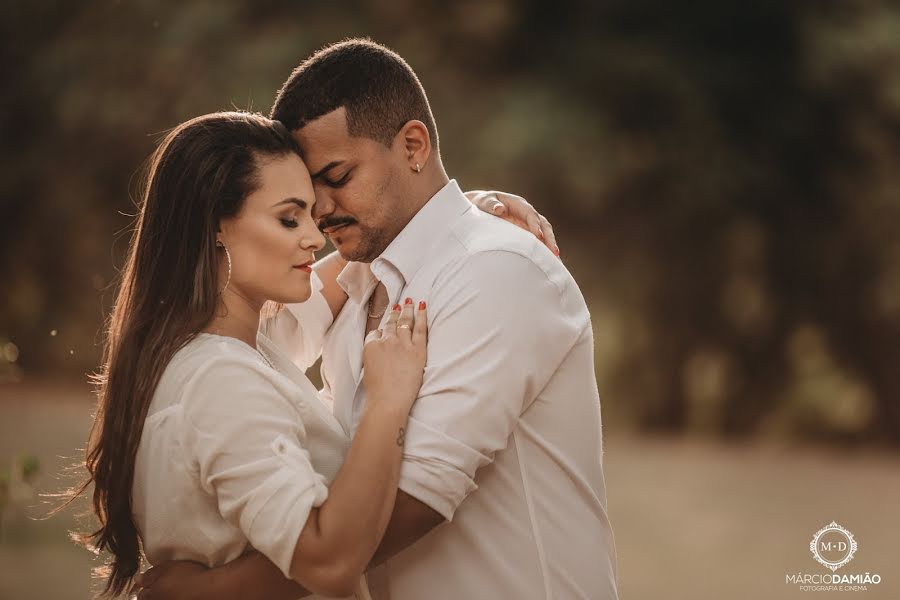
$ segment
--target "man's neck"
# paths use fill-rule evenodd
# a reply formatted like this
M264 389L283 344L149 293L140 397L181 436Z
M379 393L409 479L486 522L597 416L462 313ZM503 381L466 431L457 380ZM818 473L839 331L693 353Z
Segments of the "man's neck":
M424 172L421 174L423 178L411 192L416 199L402 227L398 230L397 235L401 232L426 204L442 189L449 183L449 179L442 166L438 163L432 172L428 173Z
M439 161L430 171L424 171L420 174L421 178L409 191L412 198L409 211L401 221L402 224L380 252L383 253L408 225L412 220L435 195L448 184L450 180ZM356 262L371 263L376 257L371 259Z
M448 184L450 180L442 165L439 162L435 167L434 173L430 174L423 182L423 188L421 193L422 201L417 211L421 209L429 200Z

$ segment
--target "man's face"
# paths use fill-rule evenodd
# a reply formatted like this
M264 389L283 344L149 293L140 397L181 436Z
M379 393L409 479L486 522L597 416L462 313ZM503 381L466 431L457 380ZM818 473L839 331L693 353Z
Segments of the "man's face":
M319 226L345 260L370 262L379 256L409 220L403 207L407 202L402 174L403 152L398 148L388 148L376 141L365 137L352 137L347 133L346 113L343 107L319 118L293 133L304 154L304 158L312 176L316 199L313 215Z

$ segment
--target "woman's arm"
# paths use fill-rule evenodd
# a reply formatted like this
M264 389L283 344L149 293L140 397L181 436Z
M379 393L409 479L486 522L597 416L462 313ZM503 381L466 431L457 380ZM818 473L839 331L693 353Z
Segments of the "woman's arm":
M328 500L311 512L294 551L291 567L291 578L314 591L335 595L348 595L356 589L360 577L371 560L383 536L393 510L398 485L404 438L404 432L409 412L421 386L425 362L426 324L425 304L421 303L416 311L409 299L402 309L396 304L383 328L369 335L364 346L364 382L368 397L364 413L344 463L329 490Z
M374 554L387 526L394 505L399 477L403 446L396 441L401 437L408 418L408 409L402 406L366 410L345 462L329 491L329 497L322 506L312 511L297 543L291 566L291 578L311 590L328 595L343 596L353 593L365 568Z
M558 257L559 251L551 223L526 200L520 196L504 192L494 191L473 190L465 192L466 198L481 211L509 221L530 232L543 241ZM347 296L343 289L337 284L336 279L347 263L336 250L315 263L313 267L323 284L322 293L332 311L333 316L336 317L345 303Z
M530 232L543 241L558 257L559 251L551 223L521 196L498 191L473 190L465 192L466 198L480 210L511 222ZM323 284L322 292L335 319L339 313L347 299L347 295L337 283L336 279L347 263L336 250L314 263L313 268Z
M223 567L209 569L197 564L184 561L172 561L153 567L143 574L139 582L143 587L139 600L171 600L192 599L227 600L231 598L243 600L291 600L307 593L299 584L285 578L265 555L253 552ZM501 192L471 191L464 194L481 211L503 218L531 232L539 238L558 256L559 252L551 224L523 198ZM314 268L323 283L322 293L335 316L339 313L347 297L335 279L347 263L335 251L315 263Z
M548 220L542 215L526 200L520 196L504 192L475 190L463 193L469 201L483 212L502 218L530 232L543 241L546 246L557 256L561 256L555 237L552 226Z
M326 300L332 312L333 317L337 317L347 298L346 294L336 281L337 277L347 264L337 251L334 251L313 264L313 268L323 284L322 293Z
M314 274L312 296L305 302L286 305L260 321L260 331L273 342L302 370L308 369L320 357L326 333L345 303L347 296L336 280L340 273L347 264L337 252L333 252L313 264Z
M199 376L216 386L198 386L184 410L186 452L196 467L201 485L213 495L223 519L240 528L251 545L272 561L286 575L311 591L331 596L344 596L354 592L384 533L394 507L403 449L404 427L421 385L425 363L427 318L424 303L416 311L411 303L391 311L383 330L369 335L364 346L364 381L369 399L359 426L344 463L328 490L313 468L309 454L303 447L302 426L294 421L282 394L266 379L254 376L255 364L217 361ZM234 400L253 398L251 416L235 410ZM255 582L244 581L229 593ZM280 580L274 586L286 589Z

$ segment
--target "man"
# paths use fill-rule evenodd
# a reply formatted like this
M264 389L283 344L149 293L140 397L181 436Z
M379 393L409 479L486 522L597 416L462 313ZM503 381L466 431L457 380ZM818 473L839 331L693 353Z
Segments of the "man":
M423 88L407 63L390 50L367 40L350 40L322 49L298 67L280 91L271 115L289 128L300 145L316 189L315 217L344 259L351 261L337 279L349 298L325 338L322 369L324 396L347 433L353 435L366 401L361 375L364 336L378 325L386 309L406 298L427 299L429 314L428 360L422 390L409 419L397 502L388 529L367 577L373 599L616 598L616 554L606 508L599 401L593 367L593 339L589 313L578 287L561 262L531 234L474 210L442 166L437 129ZM282 575L260 555L220 568L218 597L291 597Z

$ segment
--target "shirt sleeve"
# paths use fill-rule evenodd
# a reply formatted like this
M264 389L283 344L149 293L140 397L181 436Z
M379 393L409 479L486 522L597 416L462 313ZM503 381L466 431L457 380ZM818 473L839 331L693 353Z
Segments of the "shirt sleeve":
M272 341L303 371L307 370L319 357L322 351L324 338L333 321L333 314L322 292L323 283L314 271L311 277L312 293L309 299L302 303L287 304L274 316L260 322L260 330Z
M288 397L289 390L280 388L262 368L249 359L224 357L198 370L185 392L184 405L184 444L203 489L215 499L220 513L227 522L240 529L254 548L268 557L288 578L296 544L312 509L323 504L328 494L325 478L313 470L308 452L304 447L306 435L297 406Z
M399 487L450 520L464 498L477 488L474 479L476 470L492 461L496 452L505 448L520 416L541 391L589 321L582 296L563 267L543 268L530 258L511 252L494 250L473 255L433 289L429 304L428 358L422 387L409 419Z

